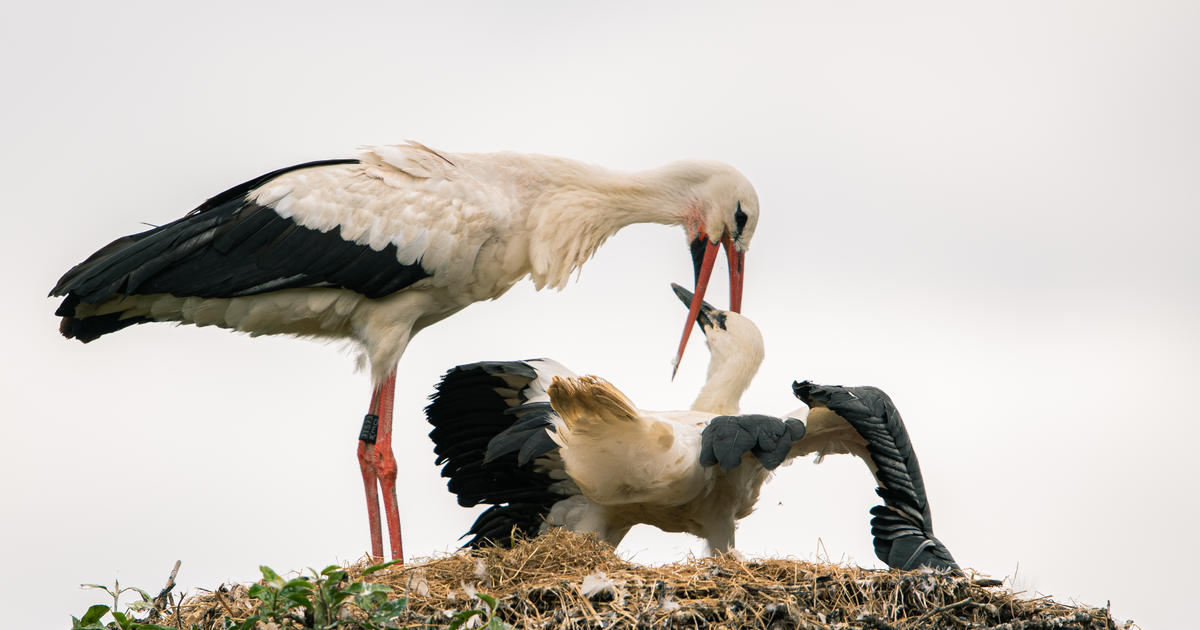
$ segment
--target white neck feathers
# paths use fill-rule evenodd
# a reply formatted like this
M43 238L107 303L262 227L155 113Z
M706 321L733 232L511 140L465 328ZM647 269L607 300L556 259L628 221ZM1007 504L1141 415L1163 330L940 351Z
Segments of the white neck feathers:
M530 274L537 288L563 288L573 273L589 260L603 243L622 228L637 223L682 224L688 215L689 201L677 177L672 177L670 167L633 174L624 174L576 162L554 158L540 158L536 168L526 168L521 175L529 181L525 226L529 239Z
M758 330L748 319L735 314L727 314L726 324L729 330L710 330L707 339L711 356L706 381L691 408L695 410L721 414L735 414L739 412L740 399L753 379L764 357L764 348L761 335Z

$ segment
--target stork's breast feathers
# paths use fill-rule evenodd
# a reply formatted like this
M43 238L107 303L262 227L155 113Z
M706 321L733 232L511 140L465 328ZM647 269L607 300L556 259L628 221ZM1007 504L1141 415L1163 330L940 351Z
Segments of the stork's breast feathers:
M378 164L361 163L287 172L248 194L248 201L267 207L302 226L324 232L337 231L341 238L379 251L394 244L398 261L405 265L420 264L430 275L434 286L458 286L473 279L479 253L484 244L509 229L509 214L505 203L488 203L487 195L468 178L464 181L435 177L419 178L386 173L387 168Z

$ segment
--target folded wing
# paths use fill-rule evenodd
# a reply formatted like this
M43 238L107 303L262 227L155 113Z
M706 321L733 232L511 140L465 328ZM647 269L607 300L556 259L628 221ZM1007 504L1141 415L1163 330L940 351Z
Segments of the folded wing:
M507 208L493 208L481 200L483 185L455 180L453 166L443 157L420 145L411 144L366 150L359 159L341 159L304 163L267 173L226 190L176 220L142 232L118 238L64 274L49 294L65 298L55 313L63 318L61 330L65 336L86 342L136 323L152 321L192 321L179 300L226 300L292 289L342 289L376 300L427 279L433 286L452 286L473 277L481 246L507 229ZM210 323L239 329L240 323L216 316ZM254 333L286 332L282 329L245 330Z

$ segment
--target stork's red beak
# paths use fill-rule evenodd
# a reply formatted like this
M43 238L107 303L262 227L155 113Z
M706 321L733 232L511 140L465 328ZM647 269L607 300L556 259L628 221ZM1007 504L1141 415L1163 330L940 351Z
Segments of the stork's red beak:
M730 302L730 311L741 313L745 253L737 251L727 231L718 242L711 242L708 235L701 232L691 244L691 249L695 273L695 283L694 292L681 340L673 365L672 379L674 378L683 355L693 326L697 319L714 265L718 248L723 245L726 253L729 272Z
M726 232L721 241L726 253L729 270L730 302L730 310L737 313L741 312L745 258L745 252L737 251L729 234Z

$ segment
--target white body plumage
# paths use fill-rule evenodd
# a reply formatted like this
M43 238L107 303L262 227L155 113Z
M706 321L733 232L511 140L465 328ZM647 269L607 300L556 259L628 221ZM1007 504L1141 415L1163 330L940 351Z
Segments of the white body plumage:
M706 382L689 411L639 411L620 391L604 380L591 377L555 380L548 397L560 417L554 436L567 475L578 487L581 495L555 506L546 522L576 530L595 533L616 546L633 524L646 523L670 532L688 532L705 539L711 551L720 552L733 550L735 522L751 513L769 472L754 462L726 471L716 466L700 466L701 434L715 416L738 413L740 399L764 358L762 335L750 320L735 313L724 313L721 328L704 327L711 356Z
M628 224L643 222L685 225L690 238L703 231L729 232L734 221L723 217L739 205L752 217L737 233L739 243L748 243L756 224L757 198L751 185L733 168L717 162L690 160L635 174L626 174L556 157L510 153L476 154L438 152L416 143L365 148L356 162L303 168L282 173L248 192L246 201L269 209L298 225L379 251L393 245L400 265L418 265L429 275L394 293L373 300L351 288L310 286L226 297L196 297L166 293L119 295L100 303L81 303L73 315L78 318L117 313L124 319L138 317L228 328L255 335L281 334L350 339L363 346L377 383L394 367L414 333L477 301L497 298L528 275L537 287L560 289L609 237Z

